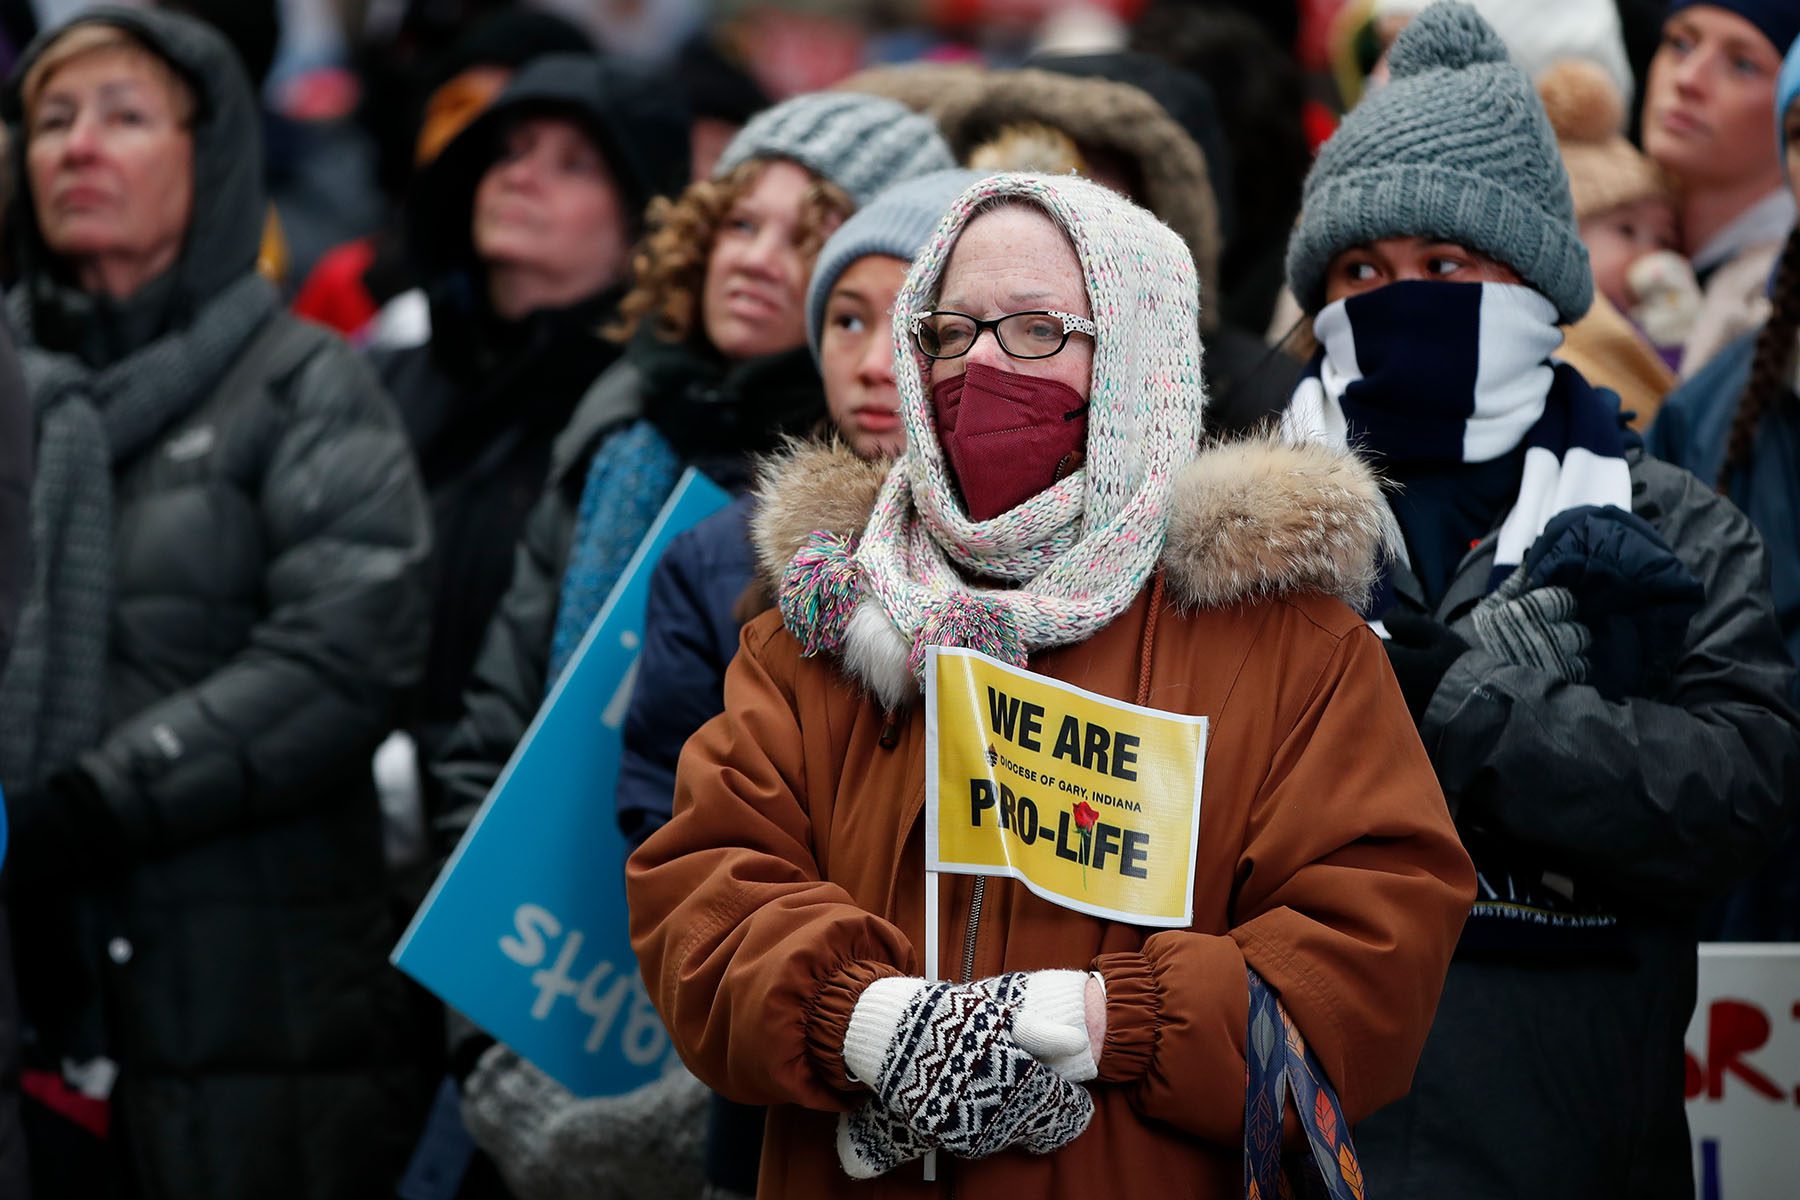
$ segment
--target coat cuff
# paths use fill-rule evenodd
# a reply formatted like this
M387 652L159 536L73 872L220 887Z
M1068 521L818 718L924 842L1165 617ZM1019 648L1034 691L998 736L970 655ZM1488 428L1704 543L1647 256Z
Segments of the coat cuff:
M808 1003L804 1016L806 1049L814 1065L829 1086L844 1092L861 1092L865 1087L849 1075L843 1052L851 1021L857 1002L869 985L881 979L901 977L904 973L884 963L851 960L826 974Z
M1141 953L1132 951L1103 954L1093 960L1092 969L1102 977L1106 998L1106 1029L1104 1045L1098 1061L1098 1079L1105 1083L1128 1083L1145 1076L1155 1055L1162 1019L1162 1003L1149 958Z

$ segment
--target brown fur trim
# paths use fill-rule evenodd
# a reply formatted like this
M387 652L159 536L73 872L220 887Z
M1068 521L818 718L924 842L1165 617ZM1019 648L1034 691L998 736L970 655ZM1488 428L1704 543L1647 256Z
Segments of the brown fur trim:
M997 71L960 64L912 63L866 69L834 85L834 89L885 96L935 119L959 162L967 163L971 154L1009 125L1034 122L1056 128L1080 146L1121 155L1132 163L1142 177L1144 205L1184 238L1194 256L1201 289L1201 328L1214 329L1218 322L1218 272L1222 248L1215 193L1204 154L1182 126L1147 93L1131 85L1098 78L1070 76L1037 68Z
M1296 445L1268 437L1226 444L1207 451L1178 475L1164 561L1177 596L1183 603L1205 607L1302 591L1319 591L1342 598L1354 608L1366 603L1392 539L1392 521L1375 474L1353 454L1316 444Z
M1294 445L1268 435L1215 446L1187 465L1177 477L1163 562L1176 598L1184 605L1210 607L1307 591L1324 592L1359 608L1365 603L1397 535L1376 474L1354 454L1316 444ZM813 531L822 529L848 536L862 531L891 464L862 461L836 439L830 442L793 442L760 465L752 533L762 585L774 591L788 562Z
M823 530L846 536L861 534L891 465L891 460L864 461L836 437L829 440L790 441L758 465L756 489L757 503L751 523L751 540L757 556L759 579L772 595L777 592L788 562L814 531Z
M1060 130L1083 150L1107 151L1128 159L1141 175L1145 193L1140 202L1185 240L1194 256L1201 289L1201 325L1204 330L1217 327L1219 261L1222 250L1216 202L1205 156L1183 127L1142 89L1105 79L1069 76L1037 68L990 72L980 97L972 103L959 95L957 105L933 113L960 162L977 147L993 139L1008 125L1034 121Z
M959 119L962 110L978 101L986 88L990 72L985 68L965 63L914 63L866 68L836 83L831 90L873 95L892 99L939 122L941 128L947 119Z

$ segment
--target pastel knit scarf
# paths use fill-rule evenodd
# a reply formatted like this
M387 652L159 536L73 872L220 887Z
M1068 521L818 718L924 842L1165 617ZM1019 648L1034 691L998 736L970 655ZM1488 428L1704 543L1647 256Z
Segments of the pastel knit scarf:
M1185 244L1150 215L1102 188L1074 178L1001 175L978 182L954 204L916 261L894 309L897 380L909 447L889 474L859 539L818 532L790 563L778 599L786 624L808 654L845 649L847 638L903 644L912 680L921 680L929 646L968 647L1021 666L1036 649L1083 642L1119 616L1143 588L1163 550L1175 475L1197 452L1203 401L1194 265ZM979 523L965 515L937 438L926 381L927 360L911 350L910 315L929 309L951 248L974 210L997 197L1015 197L1048 213L1074 243L1098 329L1090 388L1090 423L1084 467L999 517ZM890 693L877 697L892 707L908 697Z

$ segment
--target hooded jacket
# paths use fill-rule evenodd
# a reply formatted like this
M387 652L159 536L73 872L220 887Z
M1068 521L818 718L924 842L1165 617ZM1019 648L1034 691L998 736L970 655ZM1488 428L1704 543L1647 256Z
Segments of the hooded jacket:
M544 114L573 119L592 137L617 183L629 241L635 241L642 212L653 196L679 191L687 172L687 117L678 89L630 63L592 55L556 54L537 58L514 78L494 104L453 141L422 175L411 210L413 247L430 301L433 337L426 345L376 353L372 362L401 410L431 502L435 535L432 640L424 677L411 700L408 724L426 761L435 755L461 711L461 696L485 631L511 575L513 550L549 470L552 444L587 388L621 353L600 331L615 318L622 281L561 309L536 311L515 322L495 315L485 295L486 275L470 239L474 197L481 179L500 157L507 132L520 121Z
M68 1030L93 1030L122 1071L112 1094L115 1156L84 1151L80 1161L33 1152L40 1181L115 1158L132 1195L188 1200L379 1195L397 1172L412 1112L413 1072L402 985L384 960L394 938L369 759L422 657L427 516L400 425L372 376L335 337L275 311L247 341L211 392L114 471L114 591L103 738L78 761L122 840L123 866L32 898L13 912L38 1064L55 1068ZM13 225L39 333L93 362L186 323L212 295L253 271L263 218L258 110L230 47L206 26L159 11L103 10L82 16L123 27L172 64L196 91L194 205L186 241L172 269L121 305L94 301L57 278L22 190ZM16 167L26 142L16 82L4 101ZM56 34L28 50L20 74Z
M1208 423L1213 432L1227 436L1250 431L1284 408L1301 372L1289 356L1271 353L1260 338L1220 320L1219 272L1224 238L1218 200L1220 183L1213 159L1151 92L1117 78L1116 65L1103 55L1045 62L1044 67L991 73L953 65L925 64L869 69L837 85L842 89L889 96L935 119L959 162L967 162L971 153L1017 124L1041 123L1061 131L1080 146L1110 154L1129 165L1141 190L1138 201L1183 237L1194 257L1200 283L1202 329L1207 351L1202 365L1209 394ZM1217 123L1208 92L1197 95L1178 74L1161 80L1170 98L1195 124ZM1206 144L1225 154L1221 133ZM1174 70L1158 62L1159 73Z
M1210 717L1192 927L1155 933L1053 907L1010 880L988 879L977 911L970 877L945 877L940 943L964 960L942 964L949 978L1052 967L1092 967L1105 977L1108 1019L1091 1128L1063 1150L1041 1157L1014 1150L972 1163L940 1155L939 1169L958 1195L1071 1197L1149 1192L1202 1198L1241 1195L1248 962L1279 992L1331 1077L1352 1121L1403 1093L1474 883L1374 634L1331 594L1361 587L1375 547L1379 493L1367 471L1337 452L1256 442L1214 447L1182 471L1158 579L1093 639L1033 655L1031 670L1108 696ZM923 974L925 718L916 704L887 714L871 692L888 689L876 660L804 658L774 612L747 625L726 681L726 710L690 741L678 774L676 814L627 864L633 940L647 984L689 1068L731 1099L770 1105L759 1196L914 1195L916 1166L853 1186L835 1162L833 1115L867 1098L844 1072L842 1042L859 991L879 976ZM756 548L765 571L785 563L813 530L860 531L880 479L842 450L799 453L765 487Z

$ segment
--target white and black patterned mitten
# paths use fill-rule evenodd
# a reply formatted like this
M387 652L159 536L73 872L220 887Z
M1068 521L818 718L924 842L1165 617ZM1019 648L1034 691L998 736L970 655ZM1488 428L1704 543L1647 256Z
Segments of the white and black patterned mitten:
M1016 1145L1043 1154L1067 1144L1087 1128L1094 1106L1087 1092L1035 1058L1014 1036L1014 1023L1026 1003L1028 974L1013 973L970 984L928 984L916 979L881 979L866 989L853 1012L844 1048L845 1064L851 1076L871 1086L884 1109L929 1144L967 1158L979 1158ZM1060 1058L1073 1054L1072 1038L1057 1038L1047 1027L1036 1031Z
M932 1143L905 1123L900 1117L887 1109L878 1097L867 1101L854 1111L838 1115L837 1148L840 1163L847 1174L853 1179L870 1179L923 1156L934 1147Z
M1590 669L1584 653L1591 643L1591 634L1578 618L1578 607L1574 594L1564 587L1543 587L1526 590L1523 567L1508 578L1470 613L1477 642L1486 650L1511 664L1541 669L1567 684L1585 681Z

